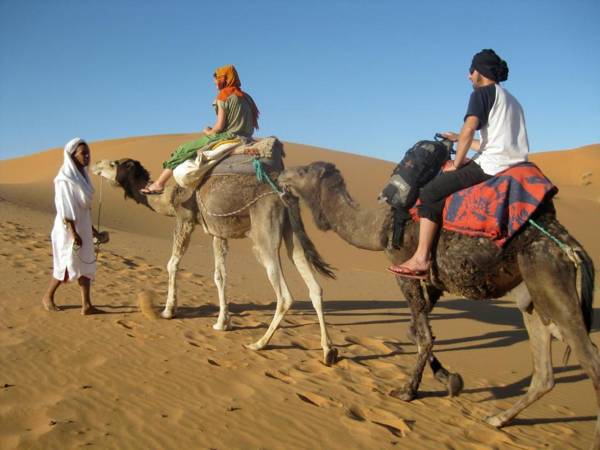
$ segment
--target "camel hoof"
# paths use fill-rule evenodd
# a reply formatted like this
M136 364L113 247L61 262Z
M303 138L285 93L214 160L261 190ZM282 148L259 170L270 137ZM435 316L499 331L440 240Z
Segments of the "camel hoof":
M505 423L498 417L500 416L489 416L484 419L485 422L492 426L496 428L501 428Z
M250 350L256 351L261 350L265 347L257 342L254 343L244 345L244 347Z
M448 377L447 386L448 393L451 397L458 396L462 392L464 385L463 379L460 374L456 373L450 373Z
M227 331L231 330L231 325L228 319L225 323L220 323L218 322L213 325L212 328L217 331Z
M161 313L161 317L165 319L172 319L174 316L173 312L165 309Z
M324 359L324 364L329 367L336 364L338 361L338 352L337 348L333 347L332 348L325 352Z
M409 402L415 399L416 397L416 392L408 386L406 387L393 390L389 393L389 395L400 400L404 401Z

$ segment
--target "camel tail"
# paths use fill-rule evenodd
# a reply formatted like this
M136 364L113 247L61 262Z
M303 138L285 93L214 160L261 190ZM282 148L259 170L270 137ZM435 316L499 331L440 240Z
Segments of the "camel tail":
M593 319L593 299L594 285L595 269L592 261L587 253L581 250L575 250L582 262L580 269L581 271L581 309L588 334L591 330Z
M299 240L304 252L305 256L310 264L316 271L325 276L330 278L335 279L334 268L323 260L305 230L301 216L300 211L298 198L291 195L286 195L285 201L288 218L293 232Z
M588 334L590 333L593 321L593 299L595 272L595 269L592 261L587 253L581 250L574 250L581 262L580 266L581 278L581 286L580 290L581 302L580 306L586 330ZM562 361L564 366L567 365L571 352L571 348L567 345Z

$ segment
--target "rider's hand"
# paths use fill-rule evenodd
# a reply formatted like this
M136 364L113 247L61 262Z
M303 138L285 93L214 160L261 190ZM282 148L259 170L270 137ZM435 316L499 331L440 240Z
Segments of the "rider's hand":
M443 137L453 142L454 142L458 141L459 137L460 136L456 133L452 132L442 132L444 133L440 133Z
M442 167L442 172L449 172L453 171L457 169L455 165L454 164L454 160L448 160Z

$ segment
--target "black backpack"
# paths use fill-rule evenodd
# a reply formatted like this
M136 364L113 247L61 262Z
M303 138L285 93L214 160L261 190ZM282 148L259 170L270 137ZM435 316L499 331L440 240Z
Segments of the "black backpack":
M395 208L411 208L418 198L420 188L433 179L440 171L453 152L453 143L437 133L433 141L423 140L418 142L406 152L405 156L395 168L387 184L379 195L379 199L386 202Z
M392 206L393 214L393 226L392 247L401 248L403 237L404 225L410 218L408 211L416 203L419 193L419 189L429 182L438 174L454 152L453 143L439 134L435 134L433 141L421 140L407 151L403 159L395 168L387 184L379 195L379 202L385 201Z

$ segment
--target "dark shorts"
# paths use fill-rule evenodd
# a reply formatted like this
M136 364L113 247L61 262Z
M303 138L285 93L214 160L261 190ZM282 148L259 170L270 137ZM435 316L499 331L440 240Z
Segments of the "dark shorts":
M457 170L449 172L444 172L436 177L422 188L420 190L419 196L421 203L418 207L418 216L440 224L442 220L443 210L446 198L455 192L482 182L492 177L484 172L479 165L472 161L469 162Z

